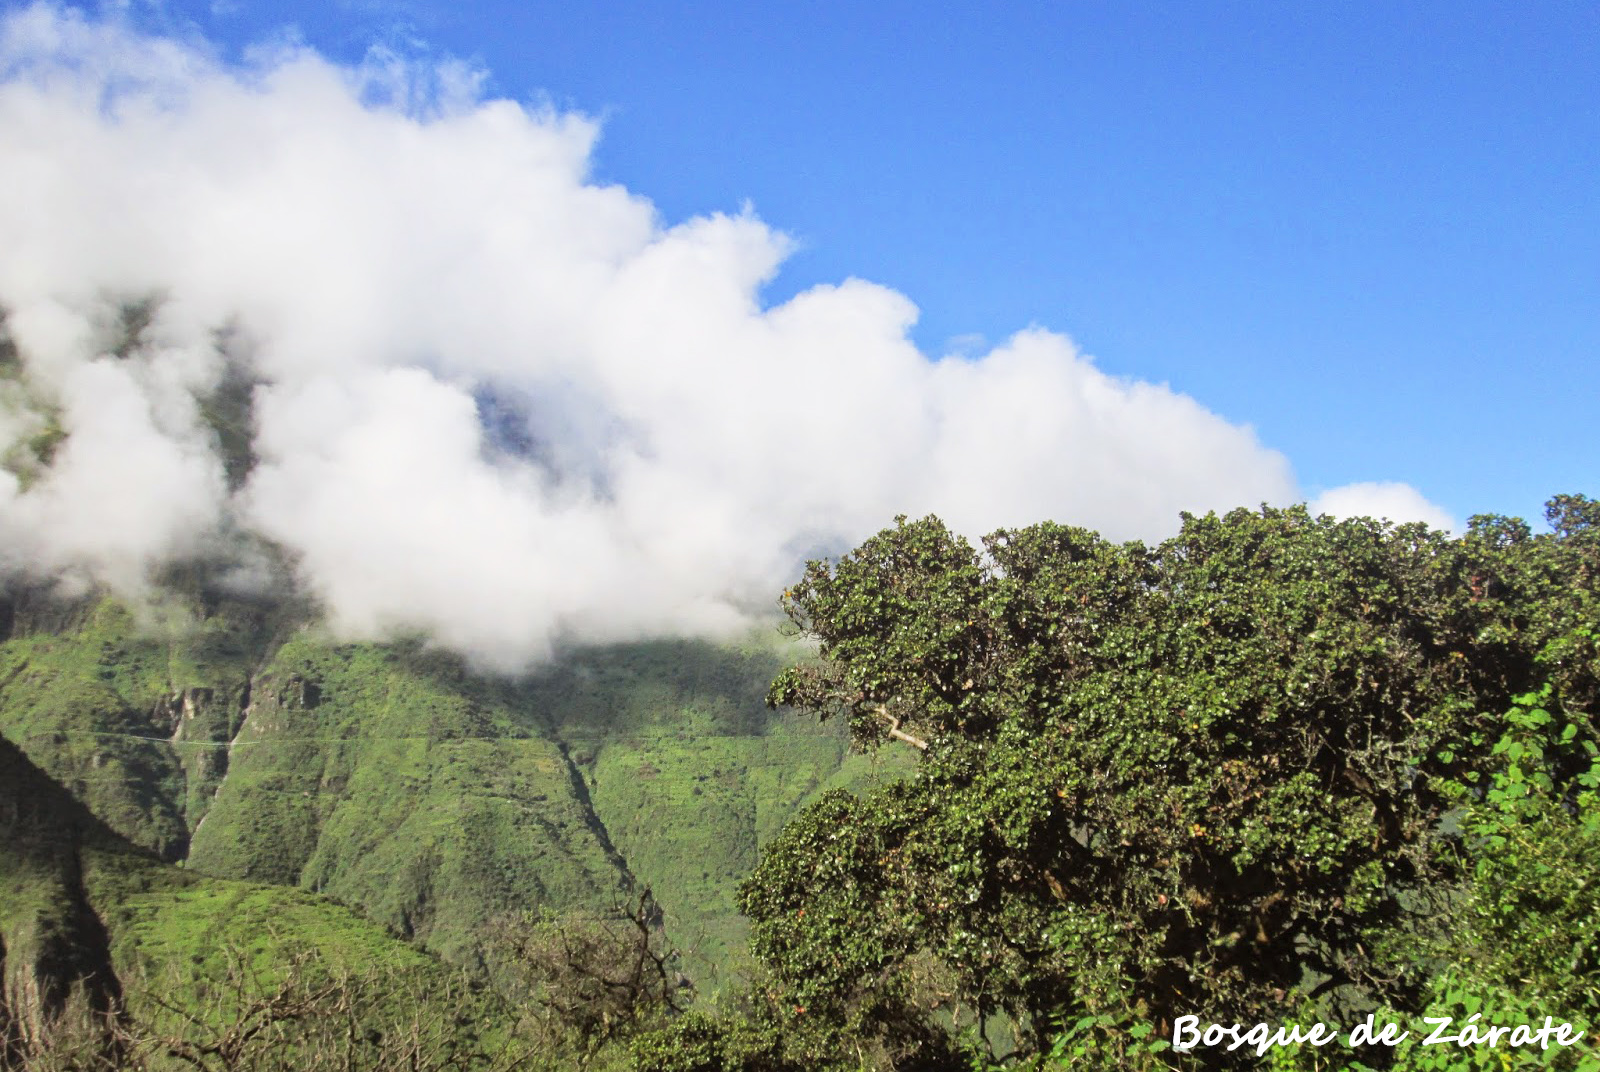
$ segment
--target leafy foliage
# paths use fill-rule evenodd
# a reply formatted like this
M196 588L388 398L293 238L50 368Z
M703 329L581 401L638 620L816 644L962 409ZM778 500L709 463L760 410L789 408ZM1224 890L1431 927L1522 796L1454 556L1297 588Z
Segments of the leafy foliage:
M779 676L770 701L847 722L867 747L896 737L923 752L916 775L861 798L829 795L790 824L744 889L755 949L797 1001L850 1036L930 1013L961 1026L980 1054L997 1049L983 1030L997 1014L1017 1027L1021 1054L1047 1050L1053 1026L1085 1016L1149 1022L1165 1033L1176 1016L1203 1009L1243 1021L1272 1020L1309 997L1332 1015L1382 1002L1417 1009L1436 970L1403 935L1460 900L1464 872L1475 872L1479 900L1516 900L1553 933L1592 934L1593 914L1572 889L1546 904L1552 873L1579 874L1589 858L1582 838L1539 839L1571 855L1541 863L1484 853L1520 779L1557 794L1544 820L1567 823L1585 777L1572 760L1593 755L1597 667L1594 639L1600 515L1593 501L1567 496L1551 502L1551 534L1534 537L1522 523L1484 516L1458 541L1416 525L1312 517L1301 508L1185 518L1180 534L1159 546L1113 545L1084 530L1048 524L993 534L980 554L934 519L900 521L836 563L815 562L784 598L792 620L820 643L820 659ZM1501 771L1462 837L1440 827L1473 777ZM1561 700L1564 720L1543 722L1512 700L1546 682ZM946 968L952 985L932 993L916 978L929 959ZM1549 969L1592 974L1588 944ZM1556 736L1538 750L1522 740L1529 732Z
M279 1040L277 1053L392 1063L410 1038L415 1064L464 1067L502 1062L515 1035L553 1065L633 1063L660 1072L874 1068L1173 1068L1254 1058L1175 1054L1164 1044L1176 1015L1273 1022L1445 1015L1600 1023L1600 933L1591 890L1600 862L1600 503L1571 495L1551 500L1546 535L1510 518L1477 517L1462 537L1359 519L1338 522L1291 508L1186 519L1177 537L1150 548L1051 523L993 534L976 550L933 519L903 520L835 563L813 563L784 603L818 657L779 673L768 696L831 724L771 724L745 700L782 663L769 653L660 642L578 655L524 682L487 679L421 645L333 645L291 625L291 611L203 606L163 633L110 602L85 603L54 624L13 601L0 651L0 729L89 806L60 805L83 837L60 852L36 838L0 875L0 930L13 951L89 948L78 979L186 966L167 1008L130 988L125 1010L149 1030L121 1036L116 1061L182 1051L214 1066L224 1041ZM438 963L311 892L187 876L136 852L115 836L229 875L299 884L330 893L502 982L519 978L527 1015L488 1027L474 996L405 1027L373 979L427 980L453 994ZM1352 1066L1513 1068L1532 1059L1594 1072L1587 1050L1545 1055L1414 1047L1345 1056ZM745 912L757 964L747 987L683 1015L676 973L729 962L744 933L733 908ZM661 909L594 915L637 875L655 884ZM538 922L493 957L489 922L528 909ZM283 969L308 944L342 952L322 975ZM1342 1055L1274 1050L1270 1068L1327 1068ZM103 1016L121 998L82 986L88 1014ZM232 1006L215 1005L219 979L245 979ZM302 1005L346 1033L303 1030ZM700 947L668 954L663 938L686 932ZM763 854L734 903L730 887ZM868 753L844 759L844 735Z

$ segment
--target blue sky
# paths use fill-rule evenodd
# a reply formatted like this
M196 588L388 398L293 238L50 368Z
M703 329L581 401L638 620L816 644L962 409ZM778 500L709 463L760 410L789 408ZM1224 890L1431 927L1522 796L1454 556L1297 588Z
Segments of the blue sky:
M0 3L0 328L19 356L20 382L0 394L0 570L146 596L171 561L211 556L249 583L268 583L259 546L275 546L340 636L373 638L416 630L494 667L521 668L570 643L674 634L729 635L759 620L809 557L838 554L904 514L936 514L965 537L1051 518L1120 539L1170 536L1181 513L1308 501L1315 511L1453 526L1480 512L1537 517L1549 494L1600 493L1596 467L1600 277L1600 9L1560 3L805 5L446 5L429 0L304 6L129 0L102 8ZM206 405L230 371L251 380L248 472L210 425ZM142 347L121 346L114 325L130 300L148 303ZM52 426L66 435L47 456L31 447Z
M353 3L308 6L232 1L133 10L143 25L196 32L231 49L289 32L334 60L358 61L376 41L409 56L465 58L487 70L489 94L579 110L604 121L594 174L652 199L668 222L744 205L800 243L764 296L775 303L812 284L858 276L899 289L921 309L914 337L927 353L973 349L1034 323L1069 334L1111 374L1169 383L1288 454L1307 493L1355 480L1405 480L1458 517L1481 511L1535 516L1548 493L1596 493L1600 379L1600 9L1581 3L1137 3L879 4Z

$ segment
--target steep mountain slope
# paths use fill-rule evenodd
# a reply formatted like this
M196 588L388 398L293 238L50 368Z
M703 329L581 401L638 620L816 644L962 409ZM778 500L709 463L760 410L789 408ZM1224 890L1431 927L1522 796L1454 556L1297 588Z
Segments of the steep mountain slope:
M138 614L107 598L67 606L24 592L3 609L8 634L0 646L0 732L75 794L108 829L161 857L217 877L295 886L329 894L457 963L481 967L487 937L501 920L601 915L622 901L628 888L650 885L696 982L715 989L737 960L745 931L733 903L735 885L755 865L759 848L803 802L822 789L894 776L848 749L836 729L771 715L761 700L783 659L763 642L739 648L678 640L585 650L520 681L475 674L453 657L412 644L339 645L322 638L298 610L268 601L190 598Z
M535 720L509 705L505 688L464 675L450 660L402 647L331 646L300 634L285 644L254 680L242 727L230 743L228 769L213 805L194 833L189 863L205 873L306 886L363 906L375 917L459 962L473 962L492 919L537 906L558 910L617 901L630 879L581 792L581 782L559 742L543 737Z
M85 887L85 855L123 852L130 867L140 866L144 859L35 767L10 742L0 738L0 1068L20 1059L76 992L92 1010L108 1012L120 996L120 984L111 966L110 939Z
M762 698L784 661L771 647L718 648L686 641L659 641L578 652L533 679L526 687L527 702L551 722L551 732L565 743L585 779L595 812L633 873L652 884L671 933L685 954L685 969L704 985L715 988L739 965L748 929L734 902L737 885L755 867L760 849L804 803L831 787L865 787L909 768L909 757L853 755L839 727L770 714Z
M115 833L8 741L0 737L0 1067L22 1066L52 1034L52 1026L69 1006L105 1014L120 1009L139 1019L152 1010L152 996L177 1000L204 992L242 962L250 968L232 976L241 999L275 984L296 958L313 957L323 970L360 972L384 985L390 980L443 978L447 971L435 960L333 902L305 891L202 877L174 868Z
M0 710L4 731L42 767L67 786L116 832L172 861L186 855L191 814L201 815L219 775L213 750L178 747L185 742L226 741L248 673L243 667L195 660L213 638L206 630L182 644L161 642L138 626L126 608L108 600L64 608L12 607L10 636L0 648Z

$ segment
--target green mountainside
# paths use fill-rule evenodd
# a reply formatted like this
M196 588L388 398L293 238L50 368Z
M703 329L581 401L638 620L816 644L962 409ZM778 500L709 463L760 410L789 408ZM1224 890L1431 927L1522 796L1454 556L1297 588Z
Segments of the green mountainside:
M0 1067L26 1066L27 1058L71 1011L145 1019L162 1014L162 1001L228 1014L211 996L218 980L229 980L235 1002L257 1001L279 986L296 961L314 960L320 972L348 973L374 980L391 1015L406 1015L421 981L440 991L450 972L439 961L336 903L302 890L203 877L169 865L114 832L7 740L0 737Z
M770 648L721 649L675 639L578 652L528 683L526 694L533 709L550 717L549 730L567 749L609 838L634 875L652 886L689 975L713 988L741 961L748 923L736 906L736 886L757 864L760 850L802 806L831 788L866 788L911 768L908 756L852 753L841 727L771 714L763 704L767 688L784 663Z
M1517 519L1477 516L1462 537L1291 508L1185 518L1179 535L1153 548L1050 523L992 535L981 553L934 518L902 519L836 562L814 562L784 597L794 631L817 641L817 657L787 665L775 644L662 641L577 650L523 678L487 675L424 643L339 644L303 608L173 586L160 606L17 593L0 605L0 1068L317 1072L361 1068L797 1072L812 1069L1170 1068L1180 1023L1210 1008L1261 1023L1481 1019L1512 1035L1560 1015L1586 1035L1600 1019L1600 948L1591 884L1600 860L1600 502L1558 495L1538 536ZM1196 1054L1207 1068L1557 1068L1600 1072L1597 1052L1379 1050L1350 1035L1344 1058L1315 1051ZM762 692L770 695L816 721L770 716Z
M0 738L0 1059L1 1066L11 1059L26 1039L38 1036L44 1023L58 1014L74 991L92 1008L105 1012L120 996L120 987L110 962L110 941L86 889L85 869L105 853L118 855L128 871L140 870L149 859L126 844L36 768L11 743Z
M842 732L768 713L761 699L783 660L772 645L662 641L584 650L520 681L474 673L457 658L416 644L337 644L323 637L293 607L241 599L182 599L137 613L107 597L65 605L26 592L11 599L0 617L0 732L85 806L106 833L198 875L323 893L455 964L480 970L497 925L611 913L635 888L651 887L685 971L704 992L719 989L741 962L746 927L735 906L735 886L757 863L758 850L798 808L824 790L894 777L893 765L851 753Z

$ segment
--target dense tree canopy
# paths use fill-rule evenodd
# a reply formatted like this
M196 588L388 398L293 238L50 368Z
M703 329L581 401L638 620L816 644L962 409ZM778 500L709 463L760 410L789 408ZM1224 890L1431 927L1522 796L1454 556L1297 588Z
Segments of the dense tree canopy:
M911 1066L947 1060L926 1043L931 1025L963 1028L979 1051L1037 1052L1063 1024L1096 1014L1168 1029L1179 1014L1281 1022L1292 1008L1419 1007L1444 966L1428 942L1430 922L1478 898L1542 897L1583 870L1577 862L1533 892L1502 881L1493 894L1471 892L1493 824L1505 821L1508 776L1533 787L1546 824L1577 823L1591 802L1600 675L1594 626L1600 619L1600 503L1566 496L1549 504L1547 535L1511 519L1479 516L1459 539L1420 526L1314 517L1301 508L1185 518L1179 535L1157 546L1110 543L1087 531L1049 523L991 535L979 552L936 519L902 520L835 562L815 562L783 599L792 621L819 644L819 657L780 676L771 702L846 720L862 746L893 742L922 752L914 775L864 797L833 793L785 828L744 890L755 950L774 976L763 990L770 1030L816 1061L833 1037L837 1056ZM1594 972L1592 912L1568 891L1552 895L1572 926L1589 920L1589 946L1558 951L1573 972Z

